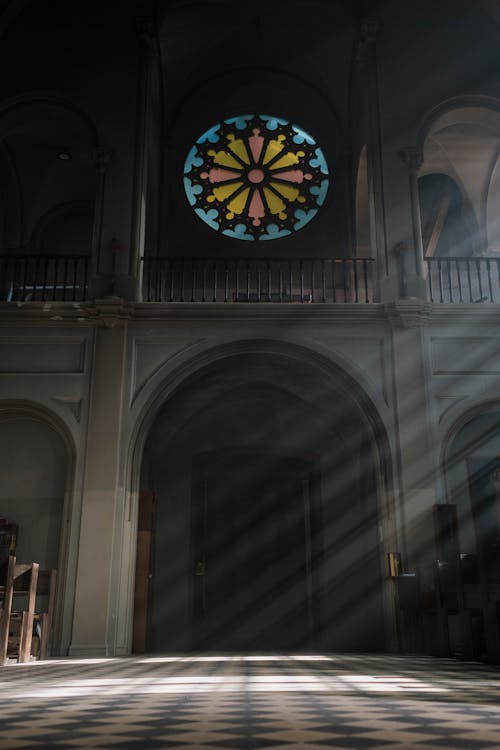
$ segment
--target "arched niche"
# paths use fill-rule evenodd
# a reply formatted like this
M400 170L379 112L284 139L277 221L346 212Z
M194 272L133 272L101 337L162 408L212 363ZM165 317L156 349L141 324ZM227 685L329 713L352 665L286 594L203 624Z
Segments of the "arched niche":
M55 426L34 410L27 408L5 407L0 407L0 515L20 525L17 555L24 562L38 561L41 568L58 568L59 564L62 519L71 466L67 442Z
M497 189L495 172L500 148L500 104L492 101L484 102L480 100L463 101L455 100L436 109L427 119L421 131L420 140L423 149L424 163L419 175L437 174L445 175L454 180L471 211L477 228L471 239L475 253L485 253L494 249L498 236L498 229L491 201Z
M168 136L169 148L165 160L164 225L163 234L171 240L170 246L178 255L189 255L257 257L304 257L313 254L326 257L346 255L347 238L351 232L349 208L348 179L349 157L337 116L328 103L308 81L291 72L261 67L246 66L238 69L222 71L202 82L182 101L171 124ZM223 235L204 224L194 212L185 196L182 181L184 163L195 142L205 131L226 119L241 114L271 115L285 120L298 126L311 136L322 151L328 167L329 186L324 200L313 219L303 230L266 242L250 242ZM298 205L291 203L288 210L295 211ZM272 131L266 132L268 137L272 137Z
M66 428L58 417L35 403L0 401L0 516L18 524L19 528L16 552L17 560L22 563L38 562L41 569L58 569L58 578L52 647L52 653L60 653L62 625L66 582L69 539L64 519L70 520L71 512L70 502L75 458L74 444Z
M147 649L152 651L209 648L249 649L324 648L383 649L385 645L380 530L389 527L390 499L385 495L390 478L384 432L362 392L337 371L335 378L304 358L262 351L225 357L197 370L182 381L151 418L142 453L140 487L155 493L156 501ZM204 601L212 601L213 611L203 611ZM241 536L241 545L233 543L235 533ZM231 580L238 588L231 597Z
M301 2L286 3L281 1L259 8L249 7L243 18L224 2L186 2L160 3L158 31L164 79L164 138L167 144L165 159L162 235L170 244L169 254L214 256L305 257L311 254L340 257L351 254L353 233L352 164L351 147L346 130L349 115L344 85L351 73L353 47L358 33L357 12L344 2L324 3L310 14ZM308 226L298 232L256 244L216 232L199 219L188 204L182 189L183 164L194 143L208 129L227 118L246 114L261 114L279 117L297 125L311 135L322 150L329 167L330 183L326 199ZM314 40L314 44L303 44L306 38ZM193 56L190 51L194 44L197 53Z
M463 416L450 431L445 453L445 473L448 501L456 506L457 511L460 551L472 553L478 551L481 547L500 535L500 481L500 438L500 403L491 403L478 408Z
M93 205L95 199L96 185L94 158L93 154L97 144L96 131L86 115L66 101L56 97L39 95L22 97L0 103L0 143L8 151L16 182L19 186L21 226L18 232L20 248L31 252L37 249L33 244L33 235L42 218L68 204L82 202ZM87 248L87 255L91 252L90 244Z
M424 253L426 257L444 257L449 256L468 257L474 254L477 247L478 225L466 195L464 195L456 181L451 177L444 174L428 173L418 179L418 183Z

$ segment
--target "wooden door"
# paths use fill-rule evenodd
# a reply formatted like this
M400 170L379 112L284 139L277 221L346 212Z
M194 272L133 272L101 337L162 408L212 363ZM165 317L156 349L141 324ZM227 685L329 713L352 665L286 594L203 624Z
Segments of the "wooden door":
M194 505L194 579L195 647L233 651L248 650L274 650L309 646L312 628L311 544L310 539L311 524L309 501L305 502L303 474L289 461L280 460L271 465L261 466L256 457L241 456L227 458L204 468L200 491Z
M139 505L136 562L133 629L133 642L132 647L133 653L144 653L147 648L148 608L150 588L150 582L152 574L151 567L151 558L153 534L154 508L154 495L152 491L144 490L139 493Z

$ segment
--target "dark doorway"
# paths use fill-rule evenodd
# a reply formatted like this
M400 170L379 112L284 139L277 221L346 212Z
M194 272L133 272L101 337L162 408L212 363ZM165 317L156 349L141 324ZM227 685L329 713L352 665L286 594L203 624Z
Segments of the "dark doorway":
M261 354L235 356L197 373L183 384L158 414L145 447L141 482L155 492L156 501L148 621L148 649L155 652L224 651L374 650L384 647L376 458L363 416L349 398L323 380L319 370L297 359Z
M241 650L277 650L312 647L314 642L315 616L315 564L317 539L316 480L312 463L293 457L273 456L270 451L207 453L195 458L192 512L192 538L194 647L204 649Z

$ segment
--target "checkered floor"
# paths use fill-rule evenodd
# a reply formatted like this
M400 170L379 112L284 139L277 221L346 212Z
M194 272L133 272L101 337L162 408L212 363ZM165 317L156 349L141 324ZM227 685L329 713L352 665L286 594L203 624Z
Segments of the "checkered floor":
M467 749L500 748L500 673L496 668L455 661L409 656L331 655L245 656L177 656L82 660L61 659L0 668L0 748L34 750L38 748L98 748L146 750L157 748L192 750L206 748L264 750L305 748L309 750L371 748Z

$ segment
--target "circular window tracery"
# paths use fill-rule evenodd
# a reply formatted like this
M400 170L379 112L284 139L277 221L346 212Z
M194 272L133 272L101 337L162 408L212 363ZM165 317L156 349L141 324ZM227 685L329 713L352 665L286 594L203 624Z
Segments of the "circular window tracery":
M213 229L231 237L244 240L271 240L289 235L309 223L325 200L329 184L327 164L322 151L311 136L298 126L283 119L266 115L243 115L227 119L207 130L190 150L184 165L184 186L189 203L200 218Z

